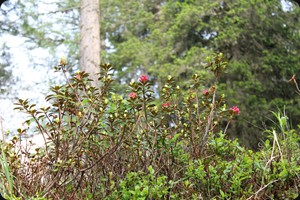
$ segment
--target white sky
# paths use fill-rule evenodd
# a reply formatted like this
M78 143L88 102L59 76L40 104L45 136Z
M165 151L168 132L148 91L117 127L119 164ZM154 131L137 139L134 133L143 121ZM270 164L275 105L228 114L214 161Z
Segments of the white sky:
M43 107L46 103L43 98L50 93L49 87L56 83L58 84L63 78L61 74L57 72L55 74L53 66L46 67L45 63L48 63L53 57L48 50L38 48L40 49L28 50L25 46L25 39L15 36L7 35L3 35L0 38L0 46L4 43L10 48L12 66L10 67L12 71L12 78L16 80L16 83L11 86L9 94L9 98L4 95L0 96L0 123L2 132L8 130L15 132L17 128L21 128L26 116L25 114L13 110L14 104L18 98L32 100L32 102L37 104L38 107ZM37 13L46 13L52 11L55 9L49 5L54 0L48 0L40 2ZM9 10L10 8L4 3L0 9ZM65 56L61 53L57 53L58 62L60 57ZM11 16L12 20L17 20L18 16ZM11 4L16 3L16 0L10 0Z
M25 119L26 115L17 111L13 111L14 105L18 98L25 99L30 99L40 107L46 105L44 98L49 92L50 82L59 83L63 78L59 72L54 72L54 68L42 66L37 64L34 69L30 63L31 57L35 59L35 61L40 61L42 62L47 59L50 54L47 50L39 49L28 51L24 46L24 39L14 36L6 36L0 38L1 43L5 42L11 49L13 65L11 69L13 78L18 81L10 88L13 94L15 90L17 95L14 99L12 98L6 98L6 96L0 96L0 116L2 120L2 130L6 131L8 129L13 132L18 128L22 127L22 123Z

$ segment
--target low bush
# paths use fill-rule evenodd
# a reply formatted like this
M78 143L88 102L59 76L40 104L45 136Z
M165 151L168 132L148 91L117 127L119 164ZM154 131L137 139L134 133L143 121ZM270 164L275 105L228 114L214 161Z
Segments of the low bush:
M20 129L9 143L2 143L1 166L2 190L8 199L209 199L292 199L298 192L299 187L300 155L298 130L289 129L285 114L275 113L279 126L265 132L269 137L257 153L240 146L237 140L228 139L226 133L228 128L238 117L240 111L237 106L227 107L224 94L218 95L218 80L228 64L222 59L222 53L207 59L207 67L215 76L215 84L209 87L202 86L198 74L192 76L190 90L184 91L176 85L176 81L170 75L158 96L153 90L152 80L147 75L141 75L139 80L131 82L124 94L116 93L110 85L114 82L112 65L107 64L101 65L101 72L99 76L99 87L93 87L86 72L78 72L67 79L66 63L63 59L56 69L66 75L66 84L51 87L52 93L45 98L51 105L47 107L40 108L26 100L19 99L15 109L26 113L30 117L24 122L29 128ZM33 132L44 137L44 145L37 147L33 144L21 145L23 138Z

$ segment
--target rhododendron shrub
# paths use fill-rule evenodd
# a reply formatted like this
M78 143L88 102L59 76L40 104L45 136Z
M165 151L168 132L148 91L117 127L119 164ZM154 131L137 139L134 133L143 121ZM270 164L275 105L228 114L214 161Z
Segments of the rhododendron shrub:
M261 174L265 173L260 167L259 163L260 155L251 154L238 145L237 141L226 140L226 131L229 125L239 118L240 111L237 105L227 108L224 95L218 95L218 80L226 68L226 64L221 53L207 59L207 68L215 75L216 81L212 86L204 85L196 73L191 78L189 91L182 91L172 76L168 77L160 92L156 95L153 90L153 82L150 75L143 74L136 80L128 84L128 90L121 94L114 93L111 87L113 82L112 65L101 65L101 72L99 76L99 87L93 87L85 72L78 72L68 78L65 84L51 88L52 93L45 98L52 105L45 108L40 108L26 100L19 99L15 108L29 115L29 119L24 122L45 138L45 146L35 148L29 144L25 147L19 145L21 140L31 133L32 129L18 129L19 134L4 148L14 177L15 195L27 199L34 196L40 196L52 199L176 199L200 198L209 199L219 196L225 199L237 199L251 196L256 191L260 191L260 186L251 184L251 176L258 181ZM57 68L62 74L66 72L67 63L63 60ZM239 191L244 185L240 184L246 184L247 192Z

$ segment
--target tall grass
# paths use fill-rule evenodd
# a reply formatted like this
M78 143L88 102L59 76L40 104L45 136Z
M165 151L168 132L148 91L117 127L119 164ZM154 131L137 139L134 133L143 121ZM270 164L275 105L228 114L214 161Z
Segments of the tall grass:
M4 147L3 143L4 141L4 137L1 138L3 139L0 143L1 152L0 159L1 168L0 173L0 179L1 177L0 186L0 191L3 196L11 196L12 193L13 195L13 181L9 166L7 158L4 151ZM2 128L1 129L2 137L5 134ZM2 123L1 124L2 126Z

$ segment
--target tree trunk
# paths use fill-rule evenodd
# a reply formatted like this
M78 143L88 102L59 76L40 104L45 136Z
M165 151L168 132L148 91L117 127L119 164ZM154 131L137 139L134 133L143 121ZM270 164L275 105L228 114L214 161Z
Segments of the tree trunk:
M95 73L99 73L100 69L99 64L100 66L100 15L99 0L81 0L80 5L80 48L79 46L80 60L79 64L81 70L86 72L90 74L90 77L93 81L93 86L97 85L97 80L98 76Z

